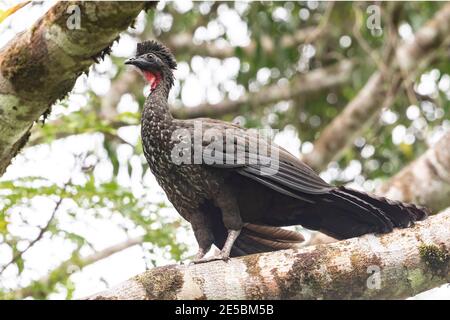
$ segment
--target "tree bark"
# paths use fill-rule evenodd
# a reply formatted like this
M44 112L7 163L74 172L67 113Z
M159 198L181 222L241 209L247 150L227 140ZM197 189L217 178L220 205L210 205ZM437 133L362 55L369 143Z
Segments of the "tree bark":
M383 235L369 235L325 245L312 246L301 249L280 251L235 258L226 263L221 261L189 266L173 265L151 269L115 287L86 298L90 299L398 299L412 296L450 281L450 208L445 211L418 223L413 228L397 229L391 233Z
M428 149L424 154L403 169L379 188L376 193L394 200L419 204L427 207L436 212L450 206L450 130L433 146Z
M345 148L352 143L354 138L374 116L381 108L390 106L398 91L401 78L396 77L402 72L407 78L412 77L415 71L429 63L428 58L444 43L449 40L450 20L450 4L446 4L437 12L433 18L417 31L414 41L402 44L396 51L397 61L390 63L388 72L376 71L369 79L353 100L349 102L345 108L323 131L315 143L312 152L304 156L303 160L316 170L321 170L332 160L338 157Z
M107 54L112 43L118 36L120 32L126 29L141 10L155 4L140 2L58 2L50 10L27 31L16 36L0 53L0 176L5 172L12 159L27 142L33 123L41 117L49 112L52 104L61 99L71 90L78 76L88 70L89 66ZM74 15L73 6L77 6L80 10L80 28L69 28L68 21Z

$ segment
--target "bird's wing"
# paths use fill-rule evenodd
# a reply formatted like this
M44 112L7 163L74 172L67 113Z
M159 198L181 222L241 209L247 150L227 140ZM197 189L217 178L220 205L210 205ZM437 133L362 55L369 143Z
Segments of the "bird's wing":
M323 194L334 188L323 180L309 167L287 151L273 143L266 137L256 131L246 130L236 125L220 121L207 119L201 119L202 131L203 163L213 167L233 170L270 188L281 193L310 202L308 195ZM216 142L215 132L222 143L222 147L217 148L220 144ZM232 161L227 159L235 159Z

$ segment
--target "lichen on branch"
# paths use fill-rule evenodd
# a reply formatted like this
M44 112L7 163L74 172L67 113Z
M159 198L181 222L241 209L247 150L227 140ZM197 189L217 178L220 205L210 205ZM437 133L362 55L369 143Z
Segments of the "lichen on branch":
M127 28L141 10L150 6L155 3L133 2L58 2L40 19L28 30L18 35L10 41L0 53L0 176L4 173L11 160L27 141L31 127L43 114L47 114L52 104L61 99L72 89L78 76L87 71L89 67L109 51L110 47L121 31ZM80 10L80 28L69 28L66 23L71 14L68 6L78 6Z

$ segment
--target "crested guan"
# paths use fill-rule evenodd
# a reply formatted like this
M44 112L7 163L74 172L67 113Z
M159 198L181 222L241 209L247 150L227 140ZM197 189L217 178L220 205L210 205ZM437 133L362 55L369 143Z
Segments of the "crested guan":
M141 122L141 131L144 153L152 172L174 206L182 216L191 223L199 248L195 262L203 262L243 255L292 247L303 240L300 234L280 228L284 226L299 225L309 229L318 230L337 239L345 239L369 233L387 233L398 227L409 227L413 222L427 217L427 210L413 205L390 200L347 188L331 186L319 177L312 169L282 148L274 144L261 135L227 122L209 119L179 120L172 117L168 104L168 96L174 81L173 70L177 68L175 58L166 47L155 41L145 41L137 45L137 55L124 63L137 67L149 84L151 91L144 104ZM214 243L221 252L209 258L204 257Z

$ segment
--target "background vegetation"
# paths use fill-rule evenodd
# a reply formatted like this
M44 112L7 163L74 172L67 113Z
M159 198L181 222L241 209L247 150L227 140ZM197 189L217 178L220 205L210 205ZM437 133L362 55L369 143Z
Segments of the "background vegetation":
M0 180L0 298L70 298L95 292L150 267L188 260L196 250L189 226L179 217L155 182L143 156L139 135L140 110L148 90L138 74L123 65L124 59L132 55L137 42L147 39L157 39L172 48L179 64L170 100L174 113L179 117L209 116L239 123L247 128L270 127L281 130L274 140L310 163L329 182L372 191L425 151L450 128L450 71L448 43L437 46L424 64L417 65L412 76L402 75L392 56L397 47L412 41L415 33L445 5L434 2L375 3L380 10L380 30L369 29L366 23L371 14L366 8L374 3L324 2L220 2L160 1L155 9L139 15L132 28L123 33L112 49L112 53L90 68L89 73L80 76L72 92L54 106L33 129L29 142ZM364 101L373 99L375 107L360 110L363 116L341 149L329 151L325 160L317 162L312 158L315 142L338 115L355 100L375 72L382 72L385 80L376 89L399 83L376 96L367 95ZM35 2L22 9L0 25L1 46L44 13L51 4Z

